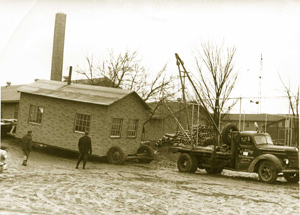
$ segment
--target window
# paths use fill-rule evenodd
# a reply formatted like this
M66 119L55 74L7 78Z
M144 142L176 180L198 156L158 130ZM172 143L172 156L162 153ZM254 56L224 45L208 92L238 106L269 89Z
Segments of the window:
M30 105L29 116L29 123L31 123L42 124L43 108L43 107L36 106L34 105Z
M6 105L1 103L1 117L3 120L3 110L5 106Z
M18 118L18 114L19 104L16 104L14 107L14 119L17 119Z
M268 135L256 135L258 136L254 136L255 141L258 145L265 144L273 145L273 143L271 137Z
M250 128L250 123L249 122L245 122L245 128Z
M121 137L121 133L122 123L123 119L121 118L113 118L112 124L110 137Z
M127 131L127 137L130 138L136 138L137 135L138 121L137 119L129 119Z
M90 115L83 114L77 113L76 112L75 127L75 131L79 132L83 132L91 130L90 129Z
M249 136L242 136L240 139L240 146L251 146L252 144L251 137Z

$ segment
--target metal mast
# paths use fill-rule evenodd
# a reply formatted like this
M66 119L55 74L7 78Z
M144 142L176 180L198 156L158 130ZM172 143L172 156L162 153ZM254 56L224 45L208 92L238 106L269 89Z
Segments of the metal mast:
M261 102L262 86L262 78L263 62L263 58L261 53L260 67L259 82L259 113L261 113Z

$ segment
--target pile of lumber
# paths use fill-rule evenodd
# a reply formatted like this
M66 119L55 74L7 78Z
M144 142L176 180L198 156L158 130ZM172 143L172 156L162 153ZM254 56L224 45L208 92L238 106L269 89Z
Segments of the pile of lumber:
M189 134L191 133L187 130L183 131L179 131L173 134L167 133L160 139L156 142L156 146L158 147L167 146L178 146L191 145L191 144L203 146L209 145L213 145L217 138L216 139L216 134L214 130L210 127L205 125L200 125L193 128L192 135Z

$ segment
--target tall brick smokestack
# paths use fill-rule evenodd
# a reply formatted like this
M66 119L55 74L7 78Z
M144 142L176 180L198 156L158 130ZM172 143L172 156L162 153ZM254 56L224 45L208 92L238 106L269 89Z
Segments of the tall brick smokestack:
M54 34L53 45L52 59L51 74L51 80L62 81L63 58L64 50L65 29L66 23L66 14L61 13L57 13L56 15L55 22Z

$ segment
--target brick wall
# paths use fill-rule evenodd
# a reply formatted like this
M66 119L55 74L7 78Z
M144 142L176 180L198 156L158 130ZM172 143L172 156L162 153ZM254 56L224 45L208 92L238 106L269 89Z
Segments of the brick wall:
M137 97L130 95L117 102L109 107L92 104L64 100L47 97L21 93L21 96L19 108L19 116L16 135L17 138L21 138L29 130L33 130L33 141L46 144L77 151L77 147L78 139L83 135L82 133L74 132L75 113L87 114L91 115L90 136L92 138L93 154L101 156L105 156L107 151L112 145L116 145L124 147L127 153L131 154L136 153L137 148L140 146L141 139L142 125L147 118L147 113ZM39 125L28 123L28 117L30 105L42 106L44 109L42 125ZM114 117L118 117L123 118L123 126L121 138L117 139L111 139L109 135L110 135L111 124ZM133 139L126 138L127 124L129 118L139 118L139 123L138 134L137 138Z

